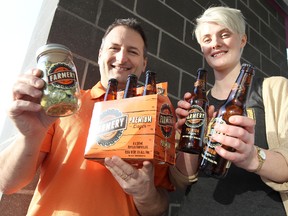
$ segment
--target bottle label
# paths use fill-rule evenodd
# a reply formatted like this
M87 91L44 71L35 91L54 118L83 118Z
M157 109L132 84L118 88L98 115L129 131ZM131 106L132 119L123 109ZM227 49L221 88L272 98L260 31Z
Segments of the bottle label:
M146 89L146 90L151 91L155 91L155 87L151 84L147 84Z
M187 127L194 128L198 128L202 126L205 122L206 116L204 109L201 106L197 105L192 105L188 115L185 123Z
M207 146L210 148L215 149L216 146L221 146L221 143L218 142L212 139L212 135L215 133L216 133L214 128L216 123L221 124L226 124L226 122L221 118L223 117L218 117L214 118L209 122L207 130L207 140L208 138Z
M203 80L196 80L195 84L194 82L194 87L201 86L205 86L205 81Z
M206 136L205 141L207 145L204 148L204 153L201 154L202 157L212 163L217 164L216 158L217 152L215 151L215 147L217 146L221 146L222 144L212 139L212 135L215 133L216 133L214 129L216 123L221 124L226 124L226 122L220 117L216 117L218 118L213 118L209 123L207 128L207 132Z
M173 133L174 121L172 111L170 106L168 105L170 104L162 104L161 109L159 116L158 123L161 129L162 134L167 138L171 137L171 136Z
M66 89L70 89L74 87L76 83L76 74L70 66L64 63L61 62L59 63L52 64L48 71L48 77L47 75L48 80L47 80L49 85L50 84L58 88Z

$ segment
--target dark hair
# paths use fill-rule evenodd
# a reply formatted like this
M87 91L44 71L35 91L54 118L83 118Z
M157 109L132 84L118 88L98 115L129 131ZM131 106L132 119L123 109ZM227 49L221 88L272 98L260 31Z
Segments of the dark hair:
M126 26L129 28L130 28L139 33L143 40L144 44L144 57L148 56L147 55L147 47L148 47L147 43L147 39L144 31L140 23L134 18L129 18L125 19L117 19L109 26L108 27L102 39L103 41L105 38L115 27L120 26Z

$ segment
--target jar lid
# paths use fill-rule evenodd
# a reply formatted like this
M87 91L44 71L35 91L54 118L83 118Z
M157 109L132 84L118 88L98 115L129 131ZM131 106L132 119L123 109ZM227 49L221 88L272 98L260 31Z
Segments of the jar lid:
M41 56L48 53L52 52L63 53L67 54L72 55L72 54L69 48L61 44L53 43L48 44L44 45L37 49L39 50L36 51L36 55L37 61L38 61L40 57Z

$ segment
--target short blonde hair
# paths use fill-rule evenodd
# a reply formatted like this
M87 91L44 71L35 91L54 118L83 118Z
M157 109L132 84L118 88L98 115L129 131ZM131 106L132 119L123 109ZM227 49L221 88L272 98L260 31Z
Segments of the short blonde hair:
M223 26L227 28L234 33L238 33L241 36L245 34L245 24L246 26L245 18L240 10L232 8L222 6L219 6L215 7L211 7L206 10L201 16L196 19L196 23L194 31L198 44L200 41L200 28L203 23L211 22L216 23Z

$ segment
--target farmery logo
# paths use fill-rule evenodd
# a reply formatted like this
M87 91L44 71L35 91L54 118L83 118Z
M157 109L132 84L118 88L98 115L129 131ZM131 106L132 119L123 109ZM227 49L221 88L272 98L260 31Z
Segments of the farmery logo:
M185 124L189 127L192 128L198 128L202 126L205 122L205 112L203 108L201 106L197 105L192 105L190 111L189 110L189 115L187 116Z
M101 114L100 117L96 130L97 135L96 136L96 142L100 145L106 147L112 146L114 144L119 140L122 135L124 130L126 130L127 126L127 119L128 119L127 115L122 115L124 114L120 111L115 109L108 109Z
M58 88L69 89L75 86L76 80L76 74L70 66L64 63L54 63L50 68L48 72L48 84L51 84Z

